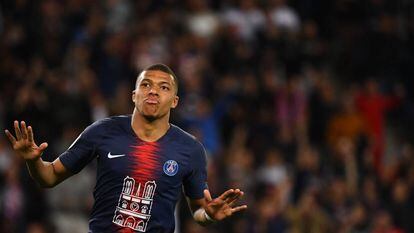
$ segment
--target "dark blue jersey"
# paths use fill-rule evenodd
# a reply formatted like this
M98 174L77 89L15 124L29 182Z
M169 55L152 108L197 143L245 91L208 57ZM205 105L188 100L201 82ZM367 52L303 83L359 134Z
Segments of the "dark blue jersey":
M139 139L131 128L131 116L119 116L98 121L87 128L76 140L67 151L60 156L60 160L67 169L73 173L77 173L91 161L96 158L98 166L97 171L97 180L94 192L95 203L91 214L89 226L91 233L106 232L173 232L175 227L174 220L174 209L183 187L186 195L193 200L203 198L203 190L207 187L206 180L206 158L204 148L194 137L172 124L167 133L155 142L146 142Z

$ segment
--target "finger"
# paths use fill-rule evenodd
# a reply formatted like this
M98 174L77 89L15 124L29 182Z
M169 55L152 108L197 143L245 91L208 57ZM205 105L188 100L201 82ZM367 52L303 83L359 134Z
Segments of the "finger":
M21 127L22 137L23 139L27 139L28 138L28 134L26 125L25 121L21 121Z
M234 197L230 199L230 198L227 200L225 201L229 204L227 205L233 206L235 202L239 200L243 197L244 193L242 192L238 192L240 193L237 193Z
M240 194L235 192L227 196L225 200L222 200L227 203L233 202L232 201L236 198L238 198L236 197Z
M228 190L219 196L220 199L224 201L225 200L232 195L233 195L234 191L233 189L230 189Z
M241 192L240 189L235 189L233 193L232 193L227 196L225 201L228 202L232 200L237 196L239 196Z
M48 147L48 143L45 142L43 143L39 146L39 150L42 154L44 150Z
M18 121L16 121L18 120L14 121L14 130L15 128L16 139L19 140L23 137L21 137L21 132L20 130Z
M232 213L234 213L247 209L247 205L241 205L243 206L239 206L231 209Z
M16 142L16 138L7 130L5 130L5 133L12 145L14 145Z
M204 189L204 196L207 201L207 202L211 202L212 200L211 194L210 193L208 189Z
M33 143L34 141L33 130L31 126L28 126L28 139L30 143Z

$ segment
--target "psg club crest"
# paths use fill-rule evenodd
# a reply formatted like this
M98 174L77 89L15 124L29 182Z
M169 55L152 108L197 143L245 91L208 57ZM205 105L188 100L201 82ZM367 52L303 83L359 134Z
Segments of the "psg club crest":
M163 168L164 173L169 176L175 176L173 175L177 174L178 170L178 163L174 160L169 160L165 162Z

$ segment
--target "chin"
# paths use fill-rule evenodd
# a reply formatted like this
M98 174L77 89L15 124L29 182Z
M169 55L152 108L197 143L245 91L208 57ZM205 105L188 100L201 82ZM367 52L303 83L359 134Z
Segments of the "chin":
M158 109L152 108L144 108L146 107L143 108L139 111L141 115L145 118L159 118L159 114L160 116Z
M160 118L158 115L154 114L143 114L143 116L146 120L151 122Z

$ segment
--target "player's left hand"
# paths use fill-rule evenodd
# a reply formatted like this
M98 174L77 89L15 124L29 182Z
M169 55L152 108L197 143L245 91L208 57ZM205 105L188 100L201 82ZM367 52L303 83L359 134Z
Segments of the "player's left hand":
M237 201L245 194L239 189L230 189L225 192L218 197L213 200L209 191L210 190L204 189L204 197L206 201L206 206L204 207L207 214L213 219L217 221L221 220L230 216L234 213L238 212L242 210L247 209L247 205L234 206Z

